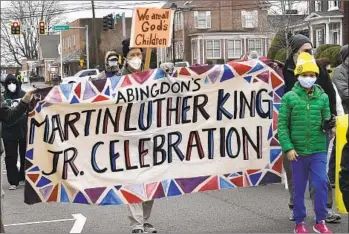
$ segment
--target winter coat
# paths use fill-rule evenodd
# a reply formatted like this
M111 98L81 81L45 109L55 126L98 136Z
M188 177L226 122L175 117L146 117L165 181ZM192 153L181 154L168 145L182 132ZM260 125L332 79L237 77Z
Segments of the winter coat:
M319 67L320 73L316 82L324 91L328 96L329 100L331 114L336 115L337 117L336 106L336 94L332 84L332 82L325 67L320 63L317 60L317 64ZM285 94L291 90L297 81L297 77L294 75L295 65L292 56L286 61L283 71L285 84Z
M342 105L346 114L348 114L349 112L349 90L348 86L349 78L349 69L346 65L342 63L342 64L335 68L333 74L333 83L335 84L339 94L342 100Z
M11 123L3 124L2 134L1 134L3 139L6 140L20 140L26 139L27 127L27 116L25 113L24 115L18 119L11 121ZM25 95L25 91L21 90L19 81L14 77L8 76L5 80L4 85L5 91L3 96L4 100L7 104L9 107L13 107L17 105L22 97ZM7 86L11 82L9 81L12 81L16 82L17 88L15 92L13 92L9 91Z
M342 100L335 85L333 83L334 90L335 88L336 96L336 108L337 116L340 116L345 115L344 109L342 105Z
M343 192L349 193L349 128L346 135L347 141L342 151L342 156L340 168L341 166L341 169L339 175L339 182L340 190Z
M319 85L315 85L313 91L312 95L308 94L299 84L299 82L297 82L291 91L284 95L281 102L278 121L278 134L283 153L293 149L300 155L304 156L322 152L327 152L327 142L326 135L322 128L324 120L330 119L331 113L330 113L328 96Z

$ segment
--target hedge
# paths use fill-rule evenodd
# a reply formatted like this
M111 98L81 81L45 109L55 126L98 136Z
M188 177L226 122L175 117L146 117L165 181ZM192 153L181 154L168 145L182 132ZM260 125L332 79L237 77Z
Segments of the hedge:
M324 44L322 45L321 45L316 49L315 56L316 59L322 58L324 57L321 57L322 52L323 52L329 48L336 46L337 46L339 45L331 44Z
M287 58L286 59L287 53L286 49L282 49L280 50L279 50L274 59L275 60L277 60L284 63L285 62Z
M286 43L284 32L281 31L277 33L272 41L270 48L268 52L267 57L270 59L275 59L275 58L281 48L285 47Z
M338 66L341 62L340 53L340 48L342 48L338 45L334 45L334 46L328 48L322 52L318 58L328 58L330 61L332 67L334 67Z

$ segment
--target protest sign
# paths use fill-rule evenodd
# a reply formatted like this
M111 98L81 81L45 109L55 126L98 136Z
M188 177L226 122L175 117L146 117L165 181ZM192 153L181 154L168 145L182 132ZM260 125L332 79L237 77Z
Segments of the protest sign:
M66 202L87 204L112 205L135 203L155 199L211 190L217 190L281 182L282 160L277 134L277 117L284 86L283 81L271 68L256 60L228 65L221 65L185 68L178 68L170 78L160 69L83 83L56 86L51 89L39 90L36 96L41 96L41 101L33 101L28 121L27 180L25 191L25 202L29 204L41 202Z
M162 48L171 46L171 41L173 22L173 10L169 9L147 8L135 8L133 13L131 35L130 43L130 47L143 48Z

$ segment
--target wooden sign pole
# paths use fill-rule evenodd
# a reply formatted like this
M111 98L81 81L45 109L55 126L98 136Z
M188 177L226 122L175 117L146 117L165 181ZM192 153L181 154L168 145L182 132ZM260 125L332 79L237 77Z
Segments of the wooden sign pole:
M152 48L147 48L146 50L146 54L144 68L145 71L149 70L150 66L150 65L151 56Z

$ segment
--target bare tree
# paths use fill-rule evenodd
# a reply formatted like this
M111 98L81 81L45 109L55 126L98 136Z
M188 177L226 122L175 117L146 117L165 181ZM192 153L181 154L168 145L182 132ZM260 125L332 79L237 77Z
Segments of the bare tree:
M8 7L1 9L1 57L8 63L16 63L21 66L21 58L34 59L38 59L38 48L39 40L38 29L39 21L43 20L47 26L51 24L57 19L57 13L62 11L58 1L11 1ZM12 21L20 21L22 35L12 35L10 26Z

